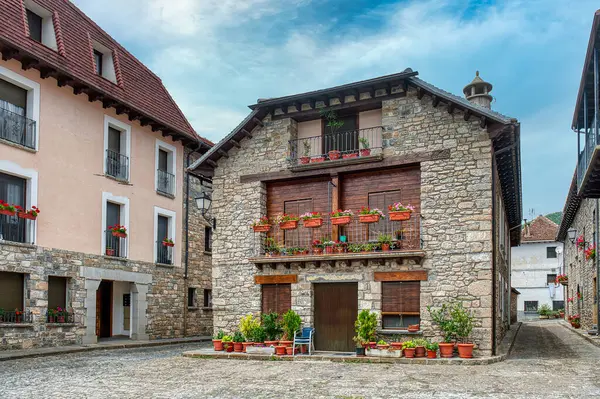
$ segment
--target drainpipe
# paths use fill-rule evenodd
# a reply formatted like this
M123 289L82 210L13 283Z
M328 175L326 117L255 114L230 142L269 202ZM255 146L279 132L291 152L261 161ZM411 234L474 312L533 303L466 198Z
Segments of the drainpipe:
M497 254L496 245L496 181L495 177L496 165L495 153L492 156L492 355L496 356L496 283L496 258Z

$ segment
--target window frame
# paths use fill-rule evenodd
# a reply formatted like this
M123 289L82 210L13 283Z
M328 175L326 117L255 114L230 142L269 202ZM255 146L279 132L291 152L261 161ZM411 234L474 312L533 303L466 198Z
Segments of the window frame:
M537 313L537 312L539 308L539 301L535 301L531 300L533 301L524 301L523 307L523 311L526 313ZM528 310L527 303L531 304L535 303L535 310Z
M203 307L212 309L213 306L212 301L212 289L205 289L207 288L203 289Z
M29 209L34 205L38 205L38 172L33 169L27 169L23 168L9 160L0 160L0 173L11 175L26 180L25 200L26 208ZM30 223L25 233L26 237L28 243L37 244L37 223Z
M282 315L286 312L280 311L279 300L279 291L280 287L284 288L289 291L289 298L290 296L289 303L290 305L288 310L292 309L291 288L291 283L277 283L273 284L261 284L261 314L266 314L264 310L265 304L265 287L269 288L274 287L275 291L275 296L277 304L275 309L267 309L272 312L276 312L278 315Z
M105 79L112 83L116 85L118 84L116 76L114 61L114 51L100 43L90 38L90 44L92 52L93 67L93 71L95 75ZM102 69L100 74L98 74L98 70L96 62L96 58L94 55L95 52L102 54L101 61L102 65Z
M546 259L557 259L558 257L558 255L556 251L557 247L558 246L547 246L546 249ZM549 256L552 255L552 251L554 256Z
M547 273L546 276L546 285L554 284L556 280L557 274L555 273ZM551 278L549 277L554 276Z
M20 301L21 305L20 310L25 311L26 300L27 294L27 275L26 273L7 271L3 270L1 271L0 272L0 276L4 273L9 274L20 275L22 280L21 296ZM13 311L13 309L8 309L8 306L5 310L9 311Z
M158 180L159 158L159 154L160 150L167 152L167 173L174 175L173 182L173 193L166 196L171 196L175 199L177 192L177 149L175 146L165 142L159 139L156 139L155 146L155 178L154 176L155 191L157 194L165 196L167 194L162 192L158 190Z
M204 231L205 231L204 240L204 252L212 254L212 227L209 226L205 226Z
M24 0L23 4L26 12L28 11L37 16L41 19L41 33L40 41L32 38L30 34L28 36L31 40L55 51L58 51L58 48L52 12L44 8L33 1L29 0ZM26 14L26 18L28 30L30 30L29 19Z
M129 232L130 202L128 197L116 196L108 192L102 192L102 219L100 232L101 236L101 243L100 254L105 256L106 246L106 236L105 229L106 231L107 208L107 203L110 202L121 206L120 219L120 224L128 229L128 236L126 240L124 240L125 244L125 250L126 258L129 258L129 249L130 247Z
M95 68L95 73L100 76L103 76L103 60L104 54L96 49L93 49L94 60Z
M29 37L33 40L39 43L43 43L43 17L39 15L33 11L26 7L26 16L29 32ZM32 26L32 22L39 23L39 39L33 36Z
M197 308L197 291L196 287L188 287L187 307L188 309L193 308Z
M107 154L109 139L109 127L110 127L121 132L121 150L126 152L120 155L124 155L128 158L127 177L126 182L131 182L131 171L132 167L131 158L131 125L127 124L107 115L104 115L104 138L103 161L103 173L106 177L113 178L107 174Z
M158 228L158 216L162 216L168 218L168 230L169 238L172 239L175 244L173 247L173 266L176 264L178 244L176 236L177 229L176 218L177 215L175 211L173 211L156 206L154 206L154 231L153 235L154 247L153 254L154 263L156 264L158 260L158 244L157 240Z
M48 278L48 302L47 309L51 309L50 297L51 285L51 279L59 279L63 281L65 286L64 289L65 293L64 300L64 306L60 306L64 309L67 309L69 306L69 277L63 276L49 275Z
M422 317L420 308L421 300L421 280L412 280L410 281L382 281L381 283L381 329L387 331L405 331L408 329L408 325L405 327L384 327L384 319L390 317L400 317L401 321L403 316L416 316L419 320L417 324L421 325L421 319ZM386 289L386 285L390 286L393 284L395 285L400 284L400 286L407 283L418 284L419 300L419 309L418 314L414 314L417 312L403 311L394 312L390 311L383 311L384 306L383 302L384 300L384 292Z

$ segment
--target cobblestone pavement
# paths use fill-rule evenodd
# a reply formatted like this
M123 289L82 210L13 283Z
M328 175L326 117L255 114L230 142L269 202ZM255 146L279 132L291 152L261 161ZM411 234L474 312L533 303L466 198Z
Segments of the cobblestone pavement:
M522 326L510 358L503 362L485 366L428 366L389 364L365 364L318 362L294 362L192 359L179 356L184 351L198 348L199 344L191 344L154 348L102 351L51 357L0 362L0 398L255 398L388 398L395 397L418 398L553 398L570 397L583 398L600 397L600 349L553 321L527 323Z

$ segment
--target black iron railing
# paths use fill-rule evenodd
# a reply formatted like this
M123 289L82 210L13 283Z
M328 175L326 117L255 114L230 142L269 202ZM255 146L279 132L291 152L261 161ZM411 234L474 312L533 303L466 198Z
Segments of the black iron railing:
M170 195L174 195L175 179L174 175L165 171L158 169L157 172L157 191L161 193Z
M56 312L55 314L51 314L51 312L47 312L47 320L46 318L47 323L74 323L74 315L75 314L64 311L60 312Z
M380 153L382 148L382 126L369 128L325 134L317 136L296 139L289 141L290 151L290 161L292 166L300 164L306 164L369 156Z
M15 310L11 311L1 310L0 313L0 323L32 323L32 313L28 310Z
M156 259L157 257L156 263L172 265L174 260L173 257L173 248L175 247L167 246L163 245L162 241L157 241L156 248L157 246L157 254Z
M123 258L127 258L127 237L120 237L114 236L111 230L105 231L106 241L105 255L110 256Z
M111 150L107 149L106 152L106 174L119 180L127 181L129 174L129 159L127 156Z
M0 138L35 150L36 138L36 122L26 117L0 107Z
M33 231L35 220L32 220L20 218L15 214L14 216L4 215L0 215L0 240L24 243L31 243L27 232Z
M600 142L600 137L596 137L593 129L589 128L585 134L585 138L584 147L579 155L577 167L577 177L578 189L583 181L585 176L593 155L594 151L596 147Z

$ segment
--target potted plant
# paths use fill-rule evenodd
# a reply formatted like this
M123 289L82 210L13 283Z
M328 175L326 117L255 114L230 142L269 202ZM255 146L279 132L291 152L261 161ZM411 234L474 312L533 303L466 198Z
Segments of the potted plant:
M339 208L339 210L331 212L330 215L331 224L334 225L346 225L350 223L352 218L354 214L351 210L340 210Z
M594 244L592 244L588 246L588 247L584 252L586 260L594 260L596 256L596 245Z
M162 240L162 245L168 247L174 247L175 244L174 244L173 240L169 238L166 238Z
M415 356L416 349L416 345L414 341L409 340L403 343L402 348L404 352L404 356L407 358L414 358Z
M576 243L576 245L578 249L578 251L584 250L585 248L585 239L583 235L581 235L577 238Z
M330 133L327 134L330 136L332 142L330 143L332 149L328 152L328 156L330 160L338 160L341 156L341 152L335 148L337 148L337 131L344 125L343 121L338 119L337 114L332 110L321 110L321 116L324 117L326 122L325 125L330 128Z
M354 150L355 151L352 151L342 154L342 158L345 159L357 158L359 154L358 151Z
M425 347L426 347L427 353L427 357L429 358L433 358L433 359L437 358L437 351L439 348L439 344L436 342L428 342Z
M328 240L323 243L326 255L327 254L332 254L334 253L334 249L335 243L334 241Z
M264 216L257 220L252 223L252 227L255 233L256 232L267 232L270 230L271 226L270 222L268 217Z
M581 327L580 320L580 315L578 314L570 316L569 317L568 319L572 327L577 329Z
M365 137L360 137L359 140L359 142L362 147L360 150L360 156L363 157L368 156L371 154L370 145L368 139Z
M54 309L50 309L49 307L48 312L48 323L55 323L55 319L57 314L57 311Z
M415 357L425 357L426 355L426 346L428 343L427 339L419 338L412 341L415 343Z
M16 208L14 205L10 205L4 201L0 200L0 214L10 216L14 216L16 212Z
M372 341L374 341L377 325L377 314L366 309L363 309L358 315L355 324L355 330L356 336L352 338L357 344L363 346L363 353L365 348L369 346ZM357 349L357 355L359 354L358 347Z
M256 317L255 318L252 314L248 314L240 319L239 328L242 335L246 338L246 342L243 343L243 351L245 351L245 348L253 343L253 336L254 330L260 326L260 319Z
M310 140L305 139L304 141L303 139L303 155L300 159L300 163L303 164L307 164L311 162L310 152L311 150L311 145L309 141Z
M314 239L312 243L312 248L313 254L318 255L322 255L324 246L320 239Z
M15 308L15 322L17 323L21 323L21 319L23 312L17 308Z
M229 335L224 335L222 338L222 343L223 347L226 352L233 352L234 347L233 342L233 337Z
M277 216L277 222L279 225L280 229L285 230L293 230L297 228L298 226L299 216L284 213L282 214Z
M243 352L243 347L244 337L241 332L237 331L234 333L233 340L233 348L234 352Z
M347 247L347 251L353 253L358 253L362 251L363 249L363 245L361 244L349 244Z
M336 253L345 253L347 248L347 244L343 242L337 241L335 243L334 249Z
M390 346L387 342L383 340L379 340L377 343L377 349L384 350L388 349Z
M67 315L68 314L66 310L60 307L58 307L56 308L57 316L57 322L60 323L65 323L65 319Z
M359 213L359 222L364 223L374 223L379 222L380 218L384 218L384 215L382 211L376 208L372 209L366 206L362 207Z
M31 220L36 220L38 215L40 212L39 208L35 207L37 206L32 206L32 208L31 209L26 211L22 208L20 206L16 206L17 212L17 216L20 218Z
M323 219L320 212L307 212L300 216L303 222L303 226L307 228L316 228L321 227L323 223Z
M426 308L430 314L433 323L438 325L444 336L444 342L439 344L440 356L444 358L450 358L453 356L455 331L454 325L450 313L450 308L447 304L443 304L441 308L433 310L430 305Z
M558 284L562 284L563 286L567 286L568 284L568 276L565 274L559 274L556 279L556 283Z
M266 334L264 328L260 325L256 326L253 326L250 331L249 339L252 341L254 346L264 346L264 343L266 339Z
M455 329L454 331L459 341L458 346L459 358L472 358L473 356L474 343L468 341L473 329L474 323L474 317L471 311L463 307L462 302L457 302L451 310L451 318Z
M403 343L399 341L394 341L390 343L391 348L394 350L402 350L402 345ZM397 336L396 338L398 338Z
M225 335L223 331L219 331L213 338L212 343L213 343L213 347L215 351L223 351L224 347L223 346L222 340Z
M321 155L317 156L313 156L311 159L311 163L320 163L325 161L325 157Z
M279 344L283 345L287 347L291 347L293 343L293 339L296 333L300 328L302 324L302 321L299 315L294 311L290 309L283 316L283 320L282 324L284 335Z
M368 346L368 342L366 342L361 340L356 337L354 337L354 338L356 345L356 356L357 356L361 357L366 356L366 349Z
M550 316L552 312L552 311L549 305L547 304L542 304L539 308L537 313L539 314L539 318L542 319L548 319Z
M274 346L278 344L278 338L282 331L278 318L279 317L277 313L271 312L273 313L262 314L262 326L264 329L266 335L265 346Z
M278 256L280 253L281 249L278 245L274 238L268 237L265 240L264 248L266 256Z
M419 324L415 324L413 325L408 325L407 330L408 328L408 332L418 332L420 328L420 326Z
M397 202L388 206L390 220L395 221L405 221L410 219L412 211L413 213L415 209L411 204L407 205L406 206L399 202Z
M380 234L378 237L378 243L381 245L382 251L388 251L390 250L390 246L392 242L392 238L390 235L384 234Z
M115 256L115 249L114 249L109 246L107 246L106 249L106 255L109 256Z
M107 228L112 231L112 235L116 237L123 238L127 237L127 229L125 226L117 225L113 225L115 226L111 226Z
M559 309L559 316L560 318L564 318L565 314L565 310L563 309Z

